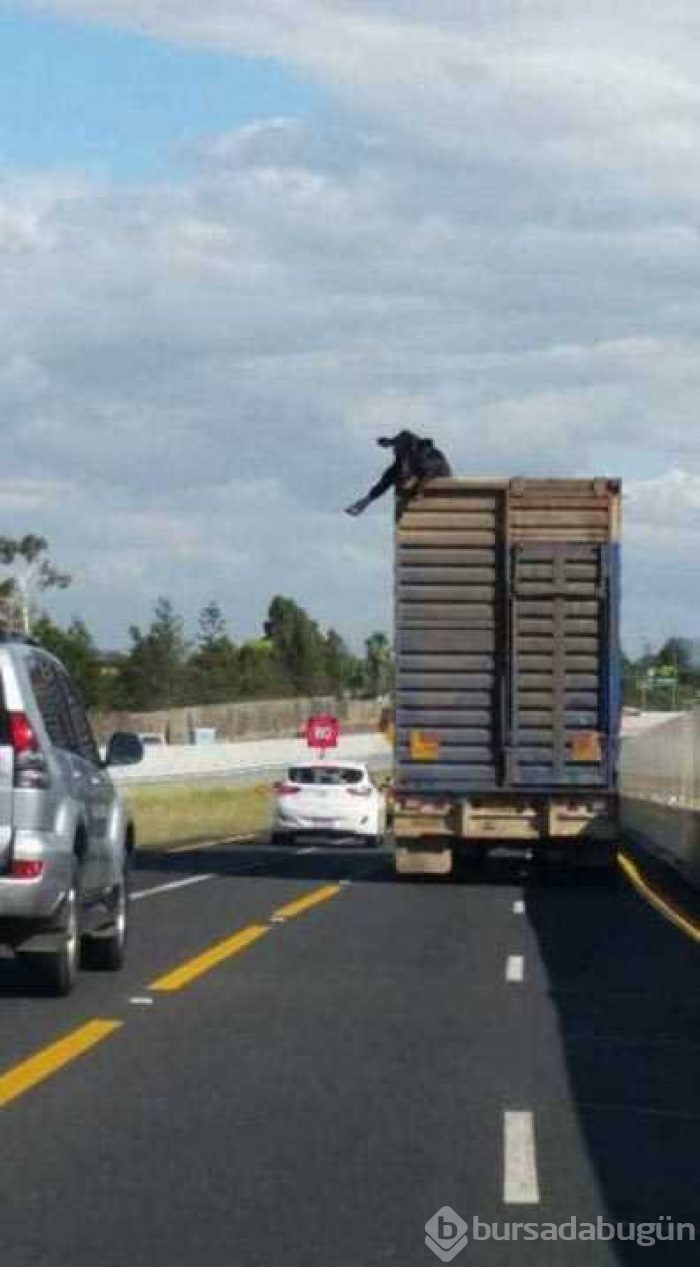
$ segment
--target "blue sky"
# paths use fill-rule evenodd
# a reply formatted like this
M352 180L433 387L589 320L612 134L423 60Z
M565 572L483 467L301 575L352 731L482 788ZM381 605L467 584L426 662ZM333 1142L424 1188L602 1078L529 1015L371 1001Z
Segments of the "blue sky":
M221 133L248 121L277 115L305 117L319 105L322 92L273 58L254 58L183 47L114 28L24 12L0 0L0 168L44 168L48 166L78 168L123 179L159 174L180 163L182 148L206 134Z
M194 629L199 610L215 597L237 638L258 634L272 595L287 592L358 645L369 631L391 626L391 507L385 503L354 522L342 510L377 478L382 461L373 439L406 426L434 437L463 476L621 476L625 484L624 618L627 647L700 631L700 114L697 108L698 0L561 3L506 0L480 5L434 0L0 0L0 530L46 535L57 563L77 579L51 606L61 619L80 614L107 648L126 644L130 623L148 624L156 598L165 593Z

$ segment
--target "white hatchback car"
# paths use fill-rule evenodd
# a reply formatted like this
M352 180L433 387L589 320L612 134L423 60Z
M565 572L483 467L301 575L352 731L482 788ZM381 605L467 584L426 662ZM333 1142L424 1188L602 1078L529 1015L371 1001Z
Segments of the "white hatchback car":
M376 786L366 765L355 762L318 761L291 766L284 781L276 785L271 836L273 843L289 843L298 835L314 834L332 838L355 837L375 847L382 844L386 827L386 805L384 795Z

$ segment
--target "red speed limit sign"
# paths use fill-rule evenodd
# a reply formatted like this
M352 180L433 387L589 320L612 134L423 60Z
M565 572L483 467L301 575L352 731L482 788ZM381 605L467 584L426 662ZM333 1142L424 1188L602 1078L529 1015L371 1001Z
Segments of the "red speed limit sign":
M328 748L335 748L338 743L340 729L338 719L330 715L317 715L310 718L306 725L306 733L307 745L311 748L324 750Z

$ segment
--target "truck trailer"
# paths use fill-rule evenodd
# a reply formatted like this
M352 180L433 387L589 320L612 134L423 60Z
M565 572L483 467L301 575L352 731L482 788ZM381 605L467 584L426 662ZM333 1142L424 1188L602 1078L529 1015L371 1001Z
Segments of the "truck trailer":
M449 874L459 856L478 859L497 846L521 849L539 859L556 856L577 864L608 868L614 864L618 831L618 761L621 706L621 660L619 643L621 488L619 480L512 479L432 479L414 498L396 497L395 610L394 816L395 860L397 874Z

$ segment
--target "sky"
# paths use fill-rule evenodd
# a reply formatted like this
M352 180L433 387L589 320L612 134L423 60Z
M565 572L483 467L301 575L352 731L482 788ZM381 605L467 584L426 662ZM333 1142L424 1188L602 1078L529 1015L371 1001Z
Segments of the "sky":
M587 0L236 0L0 0L0 533L46 535L56 564L74 575L72 587L48 602L55 619L84 618L103 648L127 646L129 625L148 625L157 596L168 595L193 632L202 606L216 598L236 640L258 634L272 595L288 594L357 647L368 633L391 625L391 504L379 504L355 521L342 512L380 473L383 456L373 439L406 426L433 436L460 475L618 476L625 484L624 635L633 653L674 633L700 635L700 13L690 0Z

